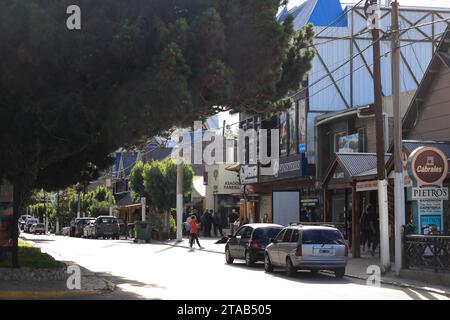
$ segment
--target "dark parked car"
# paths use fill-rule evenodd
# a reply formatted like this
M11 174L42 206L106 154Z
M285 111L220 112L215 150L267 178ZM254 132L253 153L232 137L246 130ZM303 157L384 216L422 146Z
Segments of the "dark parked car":
M247 224L240 227L234 235L230 236L226 244L225 249L226 262L230 264L233 263L234 259L245 259L246 265L249 266L253 266L256 261L264 261L264 254L266 246L269 245L271 239L277 236L278 234L285 227L275 224L270 224L258 223L256 224Z
M24 227L24 232L29 233L31 233L31 227L35 224L39 223L38 219L34 218L30 218L26 220L26 223Z
M95 221L95 237L98 238L107 238L116 239L118 240L120 236L120 228L118 219L114 217L110 216L99 216Z

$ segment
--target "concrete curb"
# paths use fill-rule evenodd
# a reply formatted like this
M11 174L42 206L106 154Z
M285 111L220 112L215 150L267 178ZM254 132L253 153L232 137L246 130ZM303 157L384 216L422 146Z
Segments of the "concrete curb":
M380 283L385 285L389 285L404 288L411 289L419 291L423 291L433 293L450 297L450 291L443 291L435 289L429 288L420 287L413 285L391 280L385 280L381 277ZM366 277L348 274L346 274L345 277L356 279L364 281L368 281Z
M102 293L103 291L86 290L88 291L0 291L0 299L58 299L69 298L84 297L96 295Z
M95 277L104 282L105 286L103 288L95 289L84 290L60 291L0 291L0 299L7 295L12 293L18 295L19 298L22 295L41 298L45 299L49 296L56 298L63 298L76 297L89 296L103 293L108 292L112 292L116 289L116 285L112 282L104 278L98 274L87 269L73 262L68 261L64 261L57 259L57 260L62 262L66 267L70 265L77 265L82 269L82 278ZM31 240L22 238L22 240L31 244L36 247L40 247L38 244ZM46 249L46 251L51 252L56 255L63 259L59 254L50 250Z

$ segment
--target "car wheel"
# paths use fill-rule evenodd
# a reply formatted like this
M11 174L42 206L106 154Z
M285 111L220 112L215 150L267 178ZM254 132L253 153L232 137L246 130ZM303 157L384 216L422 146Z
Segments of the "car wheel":
M336 278L343 278L345 274L345 268L340 268L338 269L337 269L334 271Z
M265 271L268 273L272 273L273 271L273 266L270 260L270 258L268 254L266 252L264 262Z
M232 264L234 262L234 258L232 256L230 251L228 247L227 247L225 251L226 262L229 264Z
M245 260L246 266L251 267L253 267L255 262L254 260L253 253L252 255L251 251L247 250L245 256Z
M291 259L288 257L286 260L286 275L289 277L294 277L295 273L296 275L296 270L293 265Z

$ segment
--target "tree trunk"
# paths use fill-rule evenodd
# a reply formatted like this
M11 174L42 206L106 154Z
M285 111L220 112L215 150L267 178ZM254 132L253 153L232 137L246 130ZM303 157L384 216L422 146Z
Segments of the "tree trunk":
M30 197L31 196L32 184L31 180L23 180L16 181L13 185L14 188L13 193L13 234L12 263L13 268L19 268L18 245L19 232L18 227L18 220L20 215L22 214L26 204L27 204Z
M164 211L163 224L163 234L165 239L168 239L169 237L169 214L168 210L166 210Z

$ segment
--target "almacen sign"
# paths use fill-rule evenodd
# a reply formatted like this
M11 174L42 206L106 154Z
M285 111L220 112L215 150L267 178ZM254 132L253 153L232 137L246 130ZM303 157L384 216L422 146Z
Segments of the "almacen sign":
M412 187L408 189L408 199L414 201L413 208L413 215L414 223L417 227L417 232L421 234L426 234L433 230L440 232L443 230L443 201L448 199L448 188L442 186L448 174L448 160L446 156L440 149L432 147L420 147L412 152L408 159L408 173L412 181Z

